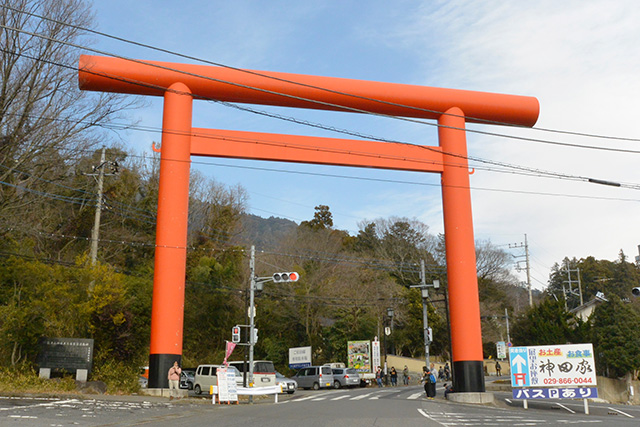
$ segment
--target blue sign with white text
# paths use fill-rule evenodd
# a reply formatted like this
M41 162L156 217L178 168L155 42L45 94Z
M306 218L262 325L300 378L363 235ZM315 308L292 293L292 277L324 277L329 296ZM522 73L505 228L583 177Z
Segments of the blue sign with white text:
M512 347L509 352L509 356L511 371L511 382L513 387L530 387L530 374L528 352L527 347Z
M513 399L520 399L524 400L529 399L578 399L597 398L598 394L597 387L587 387L585 388L540 388L518 389L513 389L512 392Z

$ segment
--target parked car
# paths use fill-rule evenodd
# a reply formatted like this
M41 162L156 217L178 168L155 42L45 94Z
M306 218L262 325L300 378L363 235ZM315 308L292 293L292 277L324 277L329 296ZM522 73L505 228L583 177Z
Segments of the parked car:
M202 392L209 393L210 386L217 386L218 384L216 373L218 368L224 368L224 365L199 365L195 373L193 389L197 395L201 394ZM236 384L238 386L242 386L242 375L234 366L229 366L227 369L234 372Z
M313 366L309 367L303 368L297 372L293 378L297 383L300 388L307 388L317 390L320 388L329 388L334 386L334 380L331 367L327 366Z
M298 386L296 381L292 379L286 377L282 374L276 371L276 385L281 385L283 391L289 394L293 394L296 390Z
M337 389L343 387L355 387L360 386L361 382L360 376L358 372L353 368L333 368L332 372L334 379L333 386Z
M193 389L195 381L195 369L182 369L179 386L182 389L194 390Z

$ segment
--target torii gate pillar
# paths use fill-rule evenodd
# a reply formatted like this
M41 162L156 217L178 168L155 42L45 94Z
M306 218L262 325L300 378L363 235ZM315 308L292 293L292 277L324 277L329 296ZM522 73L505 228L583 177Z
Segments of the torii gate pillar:
M475 249L473 228L464 113L458 108L451 108L438 119L439 127L439 142L443 152L445 161L441 178L442 184L444 227L450 309L451 338L453 358L454 391L485 392L480 316Z
M181 362L183 334L188 213L191 146L192 108L192 99L189 88L181 83L173 83L164 94L162 144L160 166L154 280L152 305L149 370L149 388L167 388L167 371L175 361Z

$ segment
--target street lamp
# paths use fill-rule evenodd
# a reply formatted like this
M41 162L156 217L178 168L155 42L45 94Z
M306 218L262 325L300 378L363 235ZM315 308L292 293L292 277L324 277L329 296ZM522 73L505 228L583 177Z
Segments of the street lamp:
M388 307L387 310L386 316L389 321L390 327L384 327L385 331L384 336L384 355L385 359L384 364L384 369L385 385L389 384L388 370L387 355L388 355L386 343L386 336L391 335L393 328L393 321L394 311L392 307ZM387 322L382 322L385 324Z

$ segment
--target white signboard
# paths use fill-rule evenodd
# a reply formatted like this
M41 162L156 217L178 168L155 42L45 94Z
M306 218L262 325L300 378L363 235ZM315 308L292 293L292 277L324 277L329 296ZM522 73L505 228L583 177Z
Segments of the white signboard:
M555 345L526 347L512 347L510 351L511 381L513 387L596 387L596 376L595 363L592 344Z
M504 341L500 341L496 343L497 354L497 358L501 360L506 359L506 344Z
M372 365L371 363L372 372L376 372L377 368L382 366L381 365L380 348L380 343L377 339L377 336L376 339L371 343L372 345L371 350L372 354L371 359L372 357Z
M306 347L289 348L289 367L292 369L300 369L304 367L312 366L312 349L311 345Z
M238 402L237 385L235 378L235 372L232 370L228 370L225 368L217 368L216 373L218 384L218 398L220 402L229 402L231 401Z

